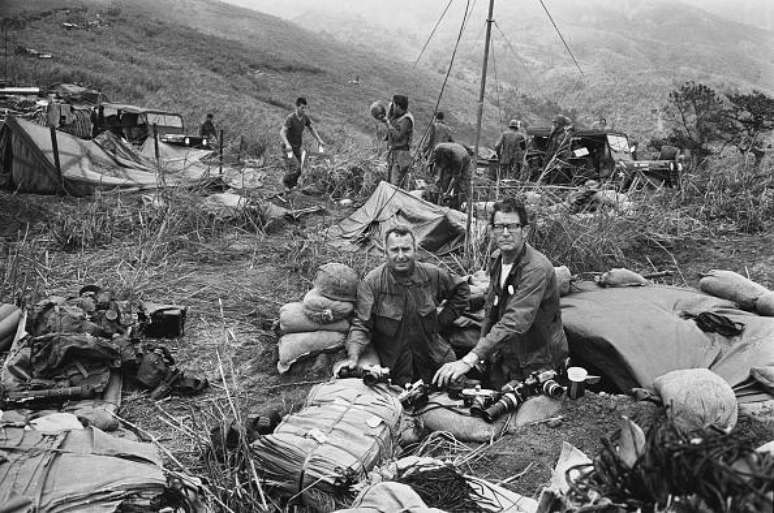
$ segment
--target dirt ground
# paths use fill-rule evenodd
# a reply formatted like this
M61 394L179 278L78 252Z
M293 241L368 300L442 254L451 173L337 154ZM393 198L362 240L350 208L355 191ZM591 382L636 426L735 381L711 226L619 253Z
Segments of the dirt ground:
M311 285L314 269L309 269L304 234L318 232L351 210L326 201L326 213L309 216L269 234L243 234L197 245L194 255L190 247L153 267L135 268L118 246L134 244L131 240L116 241L115 245L78 252L49 251L45 291L49 294L73 294L84 284L94 282L121 289L139 291L139 298L157 302L184 305L189 308L185 336L168 344L177 362L187 375L207 378L212 385L207 392L192 398L169 398L154 403L146 394L126 386L121 415L163 444L192 473L201 470L200 456L208 427L229 414L226 391L243 412L265 412L278 407L286 413L301 405L311 385L327 379L331 363L343 355L328 355L295 366L288 375L277 375L275 350L277 337L270 327L282 304L301 299ZM613 435L623 414L647 426L661 415L651 403L638 403L626 396L589 392L580 401L566 401L559 423L529 425L493 444L470 470L483 477L497 482L528 470L507 484L510 489L531 497L547 482L564 440L591 456L601 447L601 439ZM675 271L675 280L695 285L699 273L710 268L730 269L746 274L770 287L774 286L774 232L761 236L735 236L674 249L674 262L657 252L652 262ZM12 239L25 222L54 215L44 199L31 202L23 196L4 195L0 199L0 219L12 219L0 235ZM774 439L774 424L742 415L739 429L760 443ZM294 201L299 208L326 200L298 195Z

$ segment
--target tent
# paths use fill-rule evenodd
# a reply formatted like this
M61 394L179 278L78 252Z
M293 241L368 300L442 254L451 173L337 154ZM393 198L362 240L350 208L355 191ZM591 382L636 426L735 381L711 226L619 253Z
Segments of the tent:
M360 208L328 230L328 235L333 238L344 239L356 243L371 238L380 245L385 232L397 224L405 224L411 226L415 233L417 245L425 250L439 254L448 253L460 245L464 239L466 220L465 214L456 210L436 205L420 199L397 187L386 182L382 181L366 202Z
M584 282L580 286L580 291L561 298L562 317L569 344L571 357L594 372L599 372L617 388L626 392L635 387L652 388L654 378L672 370L690 368L708 368L722 377L735 389L739 403L772 399L773 384L756 381L753 375L771 375L774 371L774 318L761 316L741 310L732 302L686 288L656 286L620 288L600 288L596 284ZM731 338L700 330L695 321L682 315L686 313L695 315L702 312L711 312L723 315L745 325L742 334ZM750 373L754 368L763 371Z
M0 183L8 183L21 192L52 194L64 191L73 195L91 194L94 190L127 189L151 189L159 186L162 181L168 185L181 185L197 181L207 174L208 168L200 164L201 153L193 153L167 170L162 159L162 175L158 174L154 165L155 161L136 155L133 147L117 140L98 142L91 140L84 140L60 131L56 133L61 175L57 172L50 129L20 118L9 117L0 131Z

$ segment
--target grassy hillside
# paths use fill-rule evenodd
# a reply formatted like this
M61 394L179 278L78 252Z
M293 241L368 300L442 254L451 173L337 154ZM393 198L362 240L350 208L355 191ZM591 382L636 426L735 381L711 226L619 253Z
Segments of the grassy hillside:
M234 138L238 134L276 147L281 119L292 107L296 96L305 95L310 100L312 116L325 139L341 142L352 137L367 143L376 123L367 115L370 102L399 93L408 94L420 129L424 128L435 103L442 77L431 71L412 69L405 64L324 38L279 18L221 3L190 0L79 1L69 3L69 10L62 9L60 3L47 0L28 2L12 0L4 4L4 22L9 28L10 44L52 53L54 58L46 61L17 55L11 60L12 76L21 81L43 85L60 81L76 82L102 90L111 100L152 105L181 111L188 124L198 125L206 112L214 112L218 125ZM470 137L475 123L476 84L454 81L448 85L443 105L461 134ZM65 30L63 22L81 23L101 19L100 25L86 30ZM360 76L360 86L348 84L353 77ZM490 134L497 128L490 124Z
M489 98L496 102L495 77L509 100L503 102L504 117L520 113L534 120L544 119L547 113L531 110L535 103L559 103L566 110L577 110L580 122L589 122L601 114L617 126L642 137L661 129L658 110L665 102L669 91L687 80L703 81L720 88L757 88L774 94L774 58L768 49L774 47L774 33L725 18L679 2L658 0L629 0L625 2L554 0L546 3L585 74L578 72L538 2L496 2L494 17L498 25L492 30L496 66L490 66ZM340 9L334 1L301 2L305 9L291 18L311 30L325 31L343 40L359 38L375 49L385 48L413 61L446 2L417 3L406 0L394 0L401 20L376 16L363 17L367 10L378 9L377 0L364 0ZM460 49L457 76L473 79L480 72L487 2L477 2ZM456 38L459 18L466 2L454 2L423 58L428 68L437 68L447 62L452 42ZM250 0L254 4L270 9L270 0ZM420 41L419 45L406 45L412 36ZM366 40L361 35L368 30L376 35ZM496 117L498 111L489 111L489 118Z

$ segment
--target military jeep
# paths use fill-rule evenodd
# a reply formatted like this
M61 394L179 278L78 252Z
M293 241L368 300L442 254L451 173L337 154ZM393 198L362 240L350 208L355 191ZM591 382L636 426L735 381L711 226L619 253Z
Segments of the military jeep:
M637 183L645 185L674 187L679 185L679 176L683 166L679 150L668 159L650 160L636 160L626 132L607 129L569 129L557 137L554 146L557 150L549 154L551 128L528 128L528 144L526 160L531 180L539 180L543 183L566 184L580 184L589 180L608 181L616 181L622 188L627 188Z

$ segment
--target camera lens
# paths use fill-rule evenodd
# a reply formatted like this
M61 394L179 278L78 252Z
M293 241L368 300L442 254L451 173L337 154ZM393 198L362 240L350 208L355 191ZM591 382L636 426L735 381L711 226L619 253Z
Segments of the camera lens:
M560 397L564 393L564 389L554 380L547 380L543 385L543 394L549 397L556 398Z
M371 372L364 372L363 375L363 379L362 377L363 383L367 386L373 386L377 384L379 380L378 376L375 374Z

